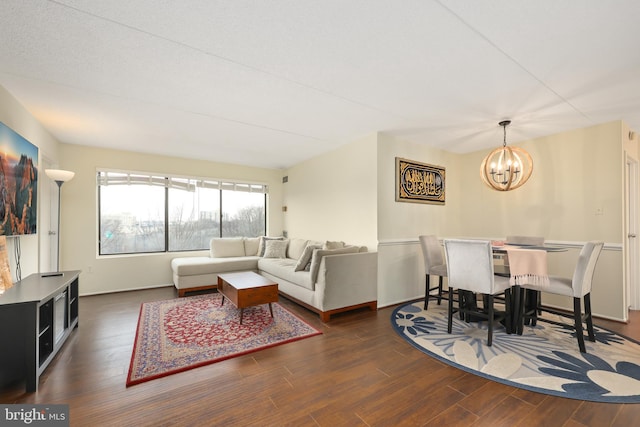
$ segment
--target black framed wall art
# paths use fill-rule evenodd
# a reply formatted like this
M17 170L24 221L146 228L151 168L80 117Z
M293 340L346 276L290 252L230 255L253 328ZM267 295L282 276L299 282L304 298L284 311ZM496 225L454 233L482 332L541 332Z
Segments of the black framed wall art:
M440 166L432 165L396 157L396 202L407 202L445 205L445 168Z

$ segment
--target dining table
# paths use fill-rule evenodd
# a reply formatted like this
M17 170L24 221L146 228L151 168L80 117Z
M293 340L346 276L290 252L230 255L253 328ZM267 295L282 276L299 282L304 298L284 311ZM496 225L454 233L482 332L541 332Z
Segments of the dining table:
M532 313L537 309L540 296L540 291L525 289L523 290L519 284L513 280L510 263L506 262L502 264L494 264L494 274L499 276L511 278L513 284L511 293L512 297L511 301L512 313L511 324L515 332L520 335L523 333L523 324L529 324L528 316L524 319L527 313ZM546 245L498 244L492 246L493 253L497 255L503 255L507 259L509 250L514 249L518 251L544 251L545 253L562 252L566 252L567 248L563 247ZM542 268L544 279L547 279L548 275L545 255L543 266L536 265L537 260L532 257L530 264L525 264L533 270L523 272L530 273L540 274L540 269Z
M540 296L539 291L525 289L522 293L522 288L515 283L512 287L510 304L512 308L511 318L509 320L511 325L515 325L514 332L521 335L523 333L524 315L531 312L537 308L537 303ZM527 250L541 250L547 253L560 252L568 251L566 247L546 245L509 244L499 241L492 241L492 251L496 259L508 259L508 249ZM476 294L471 291L460 291L461 304L471 311L481 311L477 304ZM494 274L498 276L507 277L511 278L511 269L509 263L494 263ZM476 322L484 319L484 317L470 315L463 319L468 322Z

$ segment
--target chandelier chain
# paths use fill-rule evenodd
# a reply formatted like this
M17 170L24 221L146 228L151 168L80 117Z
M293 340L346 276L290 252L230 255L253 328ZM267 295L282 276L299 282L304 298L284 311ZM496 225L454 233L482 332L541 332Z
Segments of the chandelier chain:
M504 137L503 142L503 147L506 147L506 126L508 125L504 124L503 127L503 133Z

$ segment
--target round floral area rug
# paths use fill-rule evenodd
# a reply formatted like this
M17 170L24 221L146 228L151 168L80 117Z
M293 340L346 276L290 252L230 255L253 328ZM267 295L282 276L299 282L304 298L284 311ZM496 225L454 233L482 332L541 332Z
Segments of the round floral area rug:
M454 314L452 334L447 334L447 305L430 304L428 310L423 310L423 300L399 306L391 315L391 323L397 333L417 349L450 365L471 373L505 384L537 392L574 399L599 402L640 403L640 343L602 328L595 326L596 343L585 339L587 353L580 353L570 319L544 313L542 317L561 322L564 326L538 321L535 327L525 326L523 335L509 335L501 325L495 326L492 347L486 346L487 334L487 321L466 323Z

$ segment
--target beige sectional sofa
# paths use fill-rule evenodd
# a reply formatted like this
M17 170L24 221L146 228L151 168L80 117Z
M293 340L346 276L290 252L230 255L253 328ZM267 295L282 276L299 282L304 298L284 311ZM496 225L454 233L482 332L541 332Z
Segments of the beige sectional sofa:
M366 247L346 245L342 242L321 242L302 239L292 239L261 237L259 238L215 238L211 240L209 256L174 258L171 263L174 284L178 290L180 296L184 296L186 292L216 288L218 274L237 271L254 271L278 283L279 292L284 296L319 314L323 321L328 321L333 314L364 307L377 310L377 252L368 252Z

